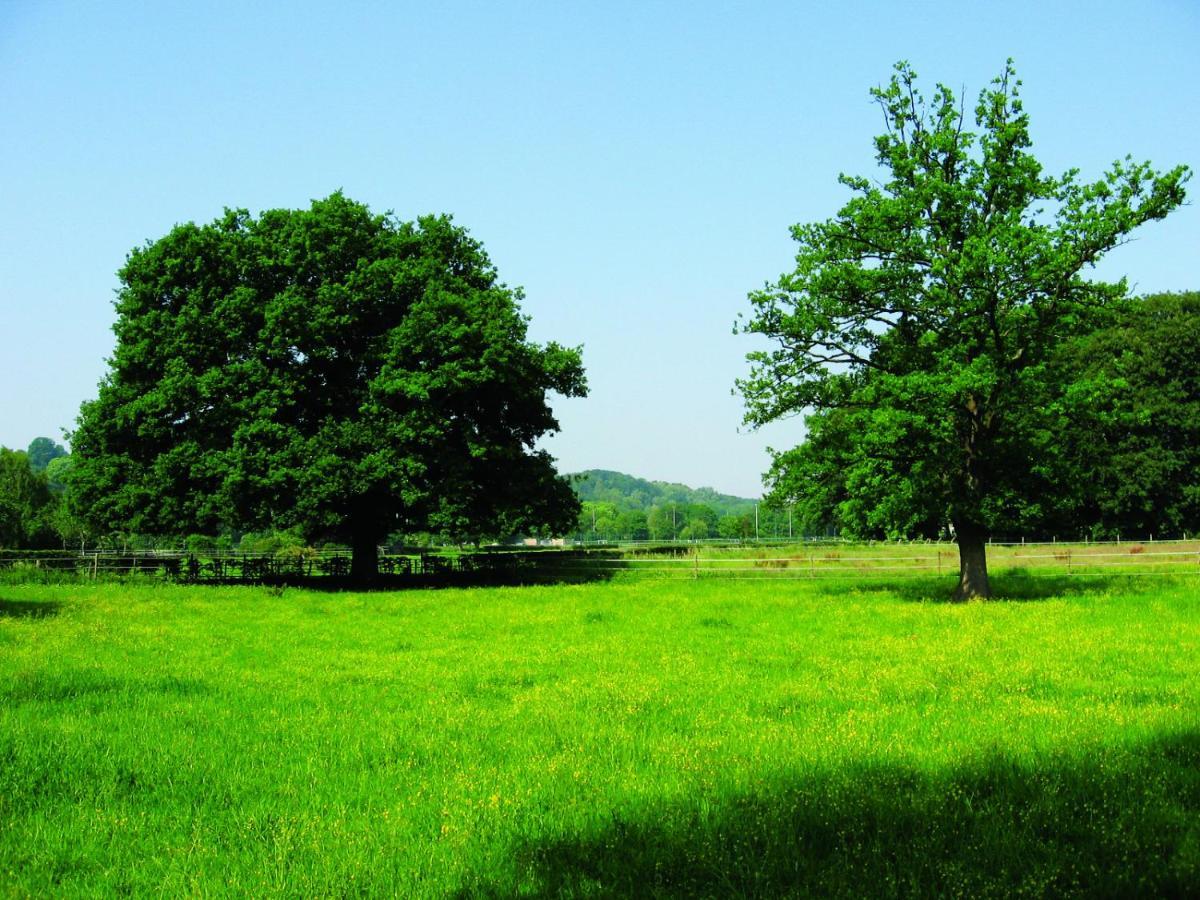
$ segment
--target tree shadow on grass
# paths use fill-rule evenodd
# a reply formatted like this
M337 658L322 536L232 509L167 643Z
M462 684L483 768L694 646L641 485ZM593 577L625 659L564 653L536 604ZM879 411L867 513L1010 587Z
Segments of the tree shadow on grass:
M1103 747L1028 764L999 755L936 773L893 765L858 765L766 783L752 793L718 796L611 814L606 823L589 832L536 840L515 848L510 869L473 873L458 894L463 897L553 897L998 896L1200 896L1200 734L1191 731L1158 738L1145 744Z
M209 575L182 579L186 584L255 585L277 590L293 587L320 592L390 592L419 589L575 584L609 581L631 566L618 550L590 550L541 552L508 551L465 554L460 557L429 555L399 567L392 561L373 576L356 578L346 571L335 573L262 572Z
M483 574L461 573L404 576L382 575L367 579L354 579L349 577L277 578L252 581L232 580L208 580L190 583L202 585L250 585L263 587L282 593L285 589L297 588L316 593L389 593L416 590L431 590L581 584L610 581L613 576L610 572L599 571L594 573L552 573L511 575L490 573Z
M97 699L107 706L118 702L114 697L134 698L140 696L190 697L207 695L212 692L208 684L200 680L172 675L135 678L110 674L98 669L80 668L65 668L24 673L0 685L0 702L16 705L30 702L53 703L74 703L87 699Z
M1127 587L1134 583L1128 576L1110 574L1054 575L1034 575L1020 569L1004 569L989 575L993 594L990 602L1030 602L1109 591L1118 587ZM828 580L820 585L819 592L833 596L844 596L847 592L888 594L909 602L953 603L952 594L957 580L957 575L944 575L939 577L893 578L888 577Z
M33 618L38 619L47 618L60 614L62 603L55 601L43 601L39 602L12 600L0 598L0 618Z

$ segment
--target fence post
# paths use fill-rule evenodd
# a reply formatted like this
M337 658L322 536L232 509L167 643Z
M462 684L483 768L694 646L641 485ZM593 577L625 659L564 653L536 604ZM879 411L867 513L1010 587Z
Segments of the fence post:
M698 546L693 546L693 579L699 579L699 561Z
M1067 555L1067 562L1068 574L1072 574L1072 559L1071 548L1068 546L1066 551Z
M94 581L97 577L98 571L98 562L99 552L93 554L93 560L91 576Z

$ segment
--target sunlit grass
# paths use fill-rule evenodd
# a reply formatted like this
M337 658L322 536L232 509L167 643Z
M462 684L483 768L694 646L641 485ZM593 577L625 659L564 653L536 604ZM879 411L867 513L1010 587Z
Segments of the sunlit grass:
M959 605L920 601L944 593L942 582L863 586L819 581L722 583L702 580L367 594L162 585L0 585L0 894L159 893L342 895L702 895L806 893L1195 893L1200 886L1200 592L1195 579L998 581L999 594L1028 601Z

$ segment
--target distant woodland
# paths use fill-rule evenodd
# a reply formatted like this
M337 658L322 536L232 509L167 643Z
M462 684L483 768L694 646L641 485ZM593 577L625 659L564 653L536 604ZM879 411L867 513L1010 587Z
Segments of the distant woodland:
M571 476L574 489L583 504L576 530L571 536L577 540L701 540L718 538L789 537L792 526L789 509L766 508L756 500L723 494L707 487L693 488L677 483L647 480L610 470L588 470Z

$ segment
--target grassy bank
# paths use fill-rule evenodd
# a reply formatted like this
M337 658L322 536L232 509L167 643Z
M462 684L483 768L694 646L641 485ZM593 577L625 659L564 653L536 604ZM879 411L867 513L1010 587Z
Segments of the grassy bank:
M942 583L635 581L573 586L364 594L156 585L0 585L0 893L368 894L497 896L622 895L1007 893L1194 894L1200 889L1200 599L1194 579L997 579L1000 593L1021 601L958 606L921 600L944 593Z

